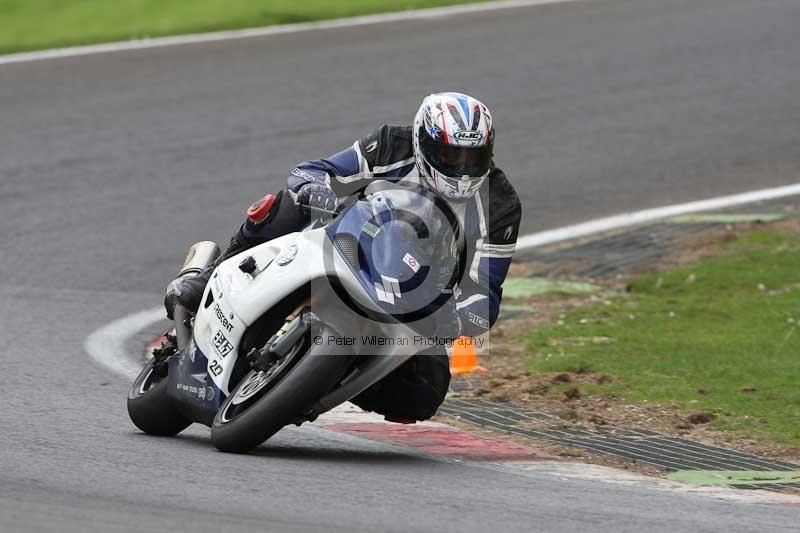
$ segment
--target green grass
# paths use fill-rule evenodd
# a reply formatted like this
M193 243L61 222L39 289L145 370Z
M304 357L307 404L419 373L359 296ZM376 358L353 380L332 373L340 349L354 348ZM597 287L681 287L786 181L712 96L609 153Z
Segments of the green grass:
M326 19L426 7L475 2L480 0L202 0L190 1L184 0L0 0L0 54L29 50L186 33L201 32Z
M586 392L624 397L625 401L678 402L688 411L709 411L718 415L714 426L742 431L752 436L800 446L800 270L800 236L772 231L755 231L727 245L727 254L665 273L656 273L634 279L629 295L612 299L612 304L587 307L567 315L562 324L552 325L529 333L525 339L534 354L529 361L531 371L590 371L608 374L619 378L606 385L591 386ZM569 342L575 338L610 337L610 343ZM755 387L755 392L741 392L742 387ZM708 394L697 393L704 388Z

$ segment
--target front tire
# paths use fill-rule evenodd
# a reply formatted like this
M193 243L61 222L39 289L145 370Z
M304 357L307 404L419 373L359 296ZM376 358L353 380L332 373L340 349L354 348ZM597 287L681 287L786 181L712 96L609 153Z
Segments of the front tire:
M163 436L175 436L192 423L182 416L176 409L171 399L167 394L168 380L166 374L166 363L150 360L134 382L130 390L127 401L128 414L133 423L142 431L150 435Z
M215 417L211 430L212 443L222 452L243 453L253 449L303 414L318 400L335 386L349 368L352 361L350 352L342 348L316 346L310 343L311 335L305 335L295 359L289 367L281 370L274 383L269 383L269 376L259 376L265 372L252 371L244 377L221 406ZM314 334L326 338L333 334L331 330L324 328Z

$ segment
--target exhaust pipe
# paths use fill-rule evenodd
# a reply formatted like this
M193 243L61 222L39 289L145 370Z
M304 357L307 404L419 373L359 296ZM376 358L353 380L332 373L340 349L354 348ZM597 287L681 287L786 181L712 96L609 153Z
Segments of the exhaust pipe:
M180 271L177 277L179 278L197 275L208 266L218 259L221 254L220 248L216 243L209 241L201 241L192 245L188 251Z

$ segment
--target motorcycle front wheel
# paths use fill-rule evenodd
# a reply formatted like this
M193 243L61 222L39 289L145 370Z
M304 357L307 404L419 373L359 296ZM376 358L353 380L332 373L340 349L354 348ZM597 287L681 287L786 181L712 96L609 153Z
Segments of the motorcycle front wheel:
M167 386L166 363L150 360L134 382L128 394L127 407L129 416L133 423L142 431L150 435L165 436L173 436L179 433L192 423L182 416L176 409L171 399L167 394Z
M220 407L212 424L211 433L212 442L221 451L243 453L251 450L268 439L282 428L296 420L318 400L335 386L350 367L352 360L350 352L341 347L317 346L311 342L311 338L326 338L334 332L323 326L302 337L289 353L266 370L251 370L239 383Z

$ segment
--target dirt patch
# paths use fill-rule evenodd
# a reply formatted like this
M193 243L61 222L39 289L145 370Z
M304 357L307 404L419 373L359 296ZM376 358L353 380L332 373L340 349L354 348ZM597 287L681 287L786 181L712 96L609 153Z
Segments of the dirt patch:
M696 413L693 413L688 416L687 419L690 424L706 424L712 422L716 418L715 414L707 412L700 412Z

